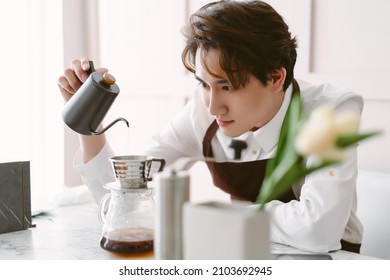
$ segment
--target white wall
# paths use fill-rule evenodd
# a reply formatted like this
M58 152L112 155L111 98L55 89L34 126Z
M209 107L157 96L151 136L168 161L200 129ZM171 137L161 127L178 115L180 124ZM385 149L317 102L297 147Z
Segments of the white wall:
M384 133L380 136L366 141L359 146L359 168L373 171L390 172L390 150L386 146L390 141L390 124L387 120L390 116L390 94L386 82L390 74L390 57L388 53L390 46L390 21L388 14L390 7L390 2L383 0L374 0L369 2L362 0L303 0L299 1L277 0L268 0L278 10L290 25L292 32L298 39L298 61L296 71L296 76L314 82L330 82L336 85L355 91L363 96L365 103L361 126L361 131L380 130Z
M100 0L99 5L99 19L100 51L101 65L108 67L110 72L115 76L121 91L106 119L107 124L117 117L125 117L130 123L130 130L129 135L123 124L118 124L108 131L107 136L117 149L118 153L130 152L135 153L140 150L146 141L166 124L184 104L184 100L192 92L192 87L187 85L186 73L181 63L181 51L183 44L180 29L185 19L185 1L179 0L161 1L157 0L145 1L138 1L136 5L132 1L118 0L112 1Z
M95 60L99 64L99 52L98 29L97 0L80 1L78 0L62 0L62 15L63 27L61 31L63 38L63 68L70 67L72 60L84 57L88 57ZM63 185L68 186L77 186L82 184L81 178L73 166L73 158L79 146L78 136L70 129L63 124L64 142L64 147L63 151L64 161L63 175L64 173ZM63 73L61 71L58 76Z
M2 30L0 49L0 69L1 91L0 114L1 143L0 148L0 162L15 161L29 161L30 165L32 205L33 209L47 206L58 193L62 186L64 160L62 152L63 146L62 122L60 118L62 103L56 83L57 76L62 71L62 41L61 0L51 1L37 0L33 2L28 0L8 1L0 0L0 23Z
M362 130L378 129L383 130L383 135L362 144L359 148L359 168L378 171L390 172L390 150L386 146L390 141L390 124L387 120L390 116L390 94L387 84L390 73L390 57L388 53L390 49L390 20L388 14L390 10L390 2L385 0L374 0L370 1L356 0L352 2L347 0L332 0L322 1L313 1L313 9L312 20L313 24L312 35L312 46L310 72L318 75L337 84L351 89L363 95L365 102L365 107L362 118Z

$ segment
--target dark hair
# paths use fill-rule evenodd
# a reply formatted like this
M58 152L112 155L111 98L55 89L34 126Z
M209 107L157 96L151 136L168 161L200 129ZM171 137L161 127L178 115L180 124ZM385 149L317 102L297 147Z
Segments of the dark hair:
M261 1L235 1L227 0L206 4L191 16L188 25L182 30L186 40L186 45L182 53L182 60L186 68L191 72L195 73L195 56L198 48L202 48L203 62L208 50L215 49L219 51L219 59L221 68L227 75L234 88L238 88L245 85L248 80L250 72L266 86L271 73L284 67L287 73L284 87L285 91L294 77L293 72L297 54L296 50L297 44L295 38L291 38L291 34L287 25L279 14L269 5Z

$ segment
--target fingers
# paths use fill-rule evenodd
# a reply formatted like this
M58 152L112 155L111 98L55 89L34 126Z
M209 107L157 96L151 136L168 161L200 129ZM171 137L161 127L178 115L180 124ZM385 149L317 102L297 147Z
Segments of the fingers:
M73 69L73 71L76 77L83 83L87 80L88 76L89 75L85 72L89 70L90 66L89 67L89 62L87 59L83 58L81 59L72 61L71 65L71 69Z
M66 79L66 74L63 74L65 75L59 77L57 81L57 84L59 88L64 100L67 102L77 90L76 88L75 90L74 86L72 87L68 81L67 77ZM80 85L78 88L81 86L81 83L79 80L78 82ZM65 71L65 73L69 71L67 68Z
M108 69L103 67L99 68L98 67L95 71L100 73L104 73L108 72Z
M83 83L87 80L89 76L87 72L90 68L89 60L86 58L77 59L72 61L70 67L65 69L63 75L58 78L57 83L61 93L65 101L68 101L74 93L76 93ZM107 72L107 68L99 68L95 71L101 73Z
M84 57L80 59L80 62L82 70L84 70L86 73L90 68L90 64L88 59Z
M79 80L83 82L84 83L86 79L87 81L88 75L87 73L90 69L90 65L89 60L85 58L81 58L80 60L74 60L72 63L72 68L79 79ZM107 68L102 68L104 67L95 69L96 72L103 73L108 72Z
M85 72L89 70L89 62L86 58L82 58L78 60L73 60L70 67L65 69L63 75L58 78L57 83L59 87L61 93L66 102L68 101L72 95L76 92L87 79L89 75Z
M80 80L76 75L73 69L69 68L66 68L63 75L58 78L57 83L62 93L73 94L81 87L82 83Z
M69 100L72 96L72 94L71 94L67 91L58 83L57 84L58 86L63 98L65 102L69 101Z

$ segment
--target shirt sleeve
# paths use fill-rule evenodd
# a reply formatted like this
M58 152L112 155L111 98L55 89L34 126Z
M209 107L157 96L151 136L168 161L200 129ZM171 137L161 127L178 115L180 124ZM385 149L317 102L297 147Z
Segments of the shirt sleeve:
M333 250L337 250L341 248L340 240L343 239L346 241L354 243L361 243L362 239L362 226L356 215L356 190L357 168L357 146L348 148L347 152L349 156L347 161L341 164L324 168L307 176L302 186L299 201L295 200L288 203L283 203L279 201L271 201L265 206L270 215L271 233L271 238L273 242L287 244L300 249L316 252L327 252ZM344 100L339 99L339 104L334 104L336 108L336 112L350 111L361 114L363 103L362 98L356 95ZM307 165L312 165L316 159L308 158Z
M79 173L82 177L83 182L87 187L91 194L97 204L99 204L101 199L108 191L104 187L104 185L115 180L110 163L109 158L113 156L113 153L108 143L106 143L100 152L92 159L86 164L82 163L80 151L77 152L74 158L74 167Z

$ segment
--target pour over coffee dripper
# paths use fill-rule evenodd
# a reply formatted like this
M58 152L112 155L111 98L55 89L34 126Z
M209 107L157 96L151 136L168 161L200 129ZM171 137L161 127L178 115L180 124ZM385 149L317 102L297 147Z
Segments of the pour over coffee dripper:
M120 91L115 78L107 72L103 74L101 73L95 72L93 63L91 60L90 63L89 77L74 95L66 104L62 113L62 117L66 125L80 134L87 135L99 135L103 133L117 122L120 121L124 121L129 128L129 124L127 120L123 118L119 118L115 120L99 132L97 130Z

